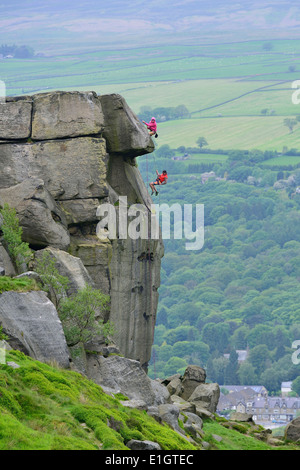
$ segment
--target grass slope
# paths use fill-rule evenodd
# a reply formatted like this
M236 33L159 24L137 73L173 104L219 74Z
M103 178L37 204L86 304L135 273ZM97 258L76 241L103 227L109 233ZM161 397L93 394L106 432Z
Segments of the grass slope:
M161 426L144 412L127 408L121 404L119 400L104 393L99 386L73 371L59 369L33 360L17 351L12 351L7 354L7 362L13 361L22 367L15 369L5 364L0 366L0 450L110 450L127 450L126 442L132 439L158 441L163 449L196 449L190 443L166 426Z
M0 364L0 450L128 450L126 443L131 439L158 441L163 450L197 450L197 448L167 426L159 424L145 412L123 406L120 400L125 397L112 397L104 393L99 386L73 371L60 369L34 360L17 351L10 351L7 355L5 364ZM226 420L222 419L220 423L209 420L204 422L203 439L210 444L212 449L245 450L268 450L273 447L246 434L247 430L243 425L242 434L240 429L226 429ZM282 449L295 449L294 445L282 445ZM21 367L14 368L9 365L11 360ZM216 434L222 438L221 442L215 439Z

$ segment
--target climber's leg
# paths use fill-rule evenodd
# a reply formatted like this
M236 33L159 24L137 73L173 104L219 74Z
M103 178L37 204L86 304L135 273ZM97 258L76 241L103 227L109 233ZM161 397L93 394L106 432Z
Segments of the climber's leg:
M151 195L153 195L154 192L156 192L156 195L158 193L155 187L156 184L157 186L158 182L157 181L149 183L149 185L152 191Z

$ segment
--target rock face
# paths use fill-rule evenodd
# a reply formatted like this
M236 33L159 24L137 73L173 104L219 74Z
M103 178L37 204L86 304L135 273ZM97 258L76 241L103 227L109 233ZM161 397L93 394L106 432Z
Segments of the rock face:
M197 386L189 398L188 401L195 404L200 404L204 408L209 409L207 410L215 414L220 395L220 390L218 384L214 383L210 383L208 384L202 384Z
M43 180L46 188L55 200L66 201L77 199L102 198L108 195L106 184L106 178L108 158L104 138L79 137L75 139L53 140L31 143L2 144L0 152L0 164L1 168L0 187L7 188L20 183L29 178L38 178Z
M206 379L206 374L205 370L197 366L196 366L190 365L192 366L188 366L185 372L181 382L182 382L182 392L180 395L183 399L187 400L191 396L194 391L200 384L204 384Z
M86 365L88 376L101 386L105 392L112 395L121 394L125 395L122 405L128 407L143 410L160 423L166 423L182 437L195 444L200 442L202 438L203 419L215 419L215 414L220 393L219 387L215 384L200 383L186 402L178 393L182 394L189 385L184 378L191 376L203 379L204 370L198 366L188 366L183 376L177 375L162 380L151 380L143 370L139 362L118 356L115 350L111 356L108 350L105 354L104 347L98 356L94 353L88 356ZM145 442L134 441L129 447L136 450L156 450L146 446ZM177 381L181 381L182 387L177 386L177 392L168 385L177 383ZM200 395L194 394L198 387L202 387L201 400L197 400Z
M148 133L144 126L142 129L139 121L126 102L120 95L116 94L104 95L100 97L102 107L104 114L104 118L105 122L103 134L107 142L107 148L110 154L132 157L141 155L141 153L150 152L154 150L153 142L149 139Z
M58 92L23 97L9 98L0 107L0 205L6 202L16 209L23 231L23 237L34 250L49 249L57 261L61 274L69 276L74 290L84 281L100 289L112 299L109 319L114 325L116 346L125 357L138 361L146 370L151 354L160 280L160 264L163 253L162 239L154 240L134 239L121 237L118 231L115 239L97 236L98 208L108 203L114 206L118 216L118 201L121 196L126 197L128 209L134 204L142 204L147 218L151 200L137 167L135 157L154 151L154 144L145 128L121 96L116 94L100 96L93 92ZM9 270L9 263L5 260L4 271ZM2 249L2 258L7 255ZM77 272L72 276L72 269Z
M19 101L13 101L5 103L0 103L0 139L26 139L30 137L31 127L32 100L26 101L23 100Z
M33 102L32 139L37 140L45 140L99 134L103 129L104 119L101 105L97 96L94 92L81 93L77 92L58 92L52 93L39 94L35 97Z
M100 355L99 356L91 355L88 361L88 376L92 378L98 384L115 392L119 391L130 399L143 404L144 408L153 405L158 405L161 400L168 400L169 395L163 386L157 383L159 390L155 387L154 382L146 375L139 362L129 359L113 355L106 358Z
M63 249L67 249L70 243L70 237L67 226L66 217L49 192L45 187L43 180L33 178L27 179L20 183L10 188L0 189L0 205L6 203L16 209L20 224L23 230L23 240L34 246L39 248L51 245L51 246Z
M28 293L6 292L0 295L0 313L1 323L6 333L10 339L9 344L16 349L20 349L26 354L34 358L43 362L54 360L62 367L69 368L69 353L61 324L55 307L43 291L33 291Z
M59 271L60 275L67 277L69 281L69 283L66 294L70 295L77 292L78 290L82 289L87 285L93 286L93 282L90 276L81 259L73 256L66 252L62 250L52 247L48 247L44 249L37 251L35 255L35 264L38 260L43 258L44 253L48 254L51 258L55 260L57 270Z
M214 383L205 383L206 377L206 373L204 369L195 365L191 365L186 368L183 377L178 374L169 378L164 379L162 383L166 386L171 396L171 401L181 407L189 408L192 405L198 412L199 416L209 416L216 412L217 407L220 395L220 389L218 384Z

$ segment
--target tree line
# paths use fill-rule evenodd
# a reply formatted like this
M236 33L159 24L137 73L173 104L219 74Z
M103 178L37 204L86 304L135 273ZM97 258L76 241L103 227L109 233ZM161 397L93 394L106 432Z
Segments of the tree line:
M1 44L0 47L0 54L4 56L4 57L10 55L16 58L30 58L34 57L35 53L33 48L29 46L25 45L18 46L14 44L13 45Z
M198 180L190 180L181 191L178 178L171 179L162 195L163 201L169 204L178 203L205 204L205 243L201 252L187 252L183 240L164 240L165 255L162 260L160 296L152 360L148 373L163 377L182 372L189 363L197 364L207 369L208 379L220 384L263 385L271 392L278 392L282 381L295 380L299 374L299 367L292 363L292 342L300 339L300 292L299 288L300 268L300 195L290 199L287 191L279 191L266 187L257 187L239 182L221 181L209 181L204 185ZM237 360L236 350L248 351L247 359L240 364Z
M157 122L161 122L180 119L185 119L190 117L190 113L186 106L182 104L175 107L157 107L153 109L149 106L142 106L138 115L139 119L148 122L150 121L152 117L155 117Z

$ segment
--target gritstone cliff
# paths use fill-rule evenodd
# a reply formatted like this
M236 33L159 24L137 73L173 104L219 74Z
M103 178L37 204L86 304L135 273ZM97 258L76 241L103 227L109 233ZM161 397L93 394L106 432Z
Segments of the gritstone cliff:
M99 96L94 92L63 92L59 91L6 99L0 106L0 205L7 203L16 209L23 232L23 237L38 256L45 248L55 257L61 273L70 277L73 291L88 283L110 295L110 307L109 320L114 324L115 332L114 341L123 356L138 361L145 370L151 354L160 280L160 265L163 254L162 240L99 239L96 234L96 227L99 220L96 214L98 206L104 203L116 204L120 195L127 197L128 206L138 203L150 208L151 200L136 164L136 157L154 151L154 145L146 130L121 96L115 94ZM1 322L11 334L17 337L16 324L6 318L3 308ZM6 304L19 304L14 293L14 299L7 297ZM13 274L13 269L6 260L6 274ZM33 345L23 344L23 349L32 352ZM32 342L35 328L31 328L29 336ZM8 258L2 246L2 258ZM35 293L30 300L36 305ZM97 351L97 343L91 348ZM90 369L91 365L86 363L85 368ZM24 342L19 332L19 341Z

